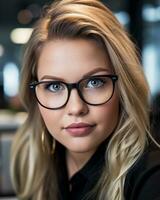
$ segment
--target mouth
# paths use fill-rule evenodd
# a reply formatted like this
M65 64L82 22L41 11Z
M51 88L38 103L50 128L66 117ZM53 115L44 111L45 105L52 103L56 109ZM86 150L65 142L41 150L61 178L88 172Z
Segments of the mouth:
M68 133L72 136L77 137L83 137L88 135L91 134L91 133L95 127L96 126L95 124L81 123L73 123L63 129L67 130L65 131Z

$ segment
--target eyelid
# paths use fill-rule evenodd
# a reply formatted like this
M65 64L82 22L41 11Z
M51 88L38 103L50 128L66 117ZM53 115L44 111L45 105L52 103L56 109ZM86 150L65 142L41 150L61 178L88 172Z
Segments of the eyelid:
M95 75L88 77L89 78L100 78L105 76L107 75Z
M54 82L54 81L47 82L49 81L45 82L47 81L43 82L41 82L45 84L45 87L49 88L50 86L54 86L59 84L59 88L60 87L64 88L64 83L62 83L58 81Z
M99 78L110 75L111 74L100 74L96 75L92 75L84 78L85 79L98 78Z

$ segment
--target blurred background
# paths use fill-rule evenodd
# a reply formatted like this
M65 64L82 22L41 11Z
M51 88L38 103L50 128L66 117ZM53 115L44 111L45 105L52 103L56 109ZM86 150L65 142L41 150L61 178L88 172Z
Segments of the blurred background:
M40 17L44 4L52 2L45 0L1 0L0 3L0 199L14 199L14 193L10 182L9 169L10 166L9 161L11 141L18 127L22 124L26 117L26 114L20 102L18 95L19 79L20 71L22 64L23 49L29 38L32 31L32 27L37 19ZM145 73L150 86L152 96L151 99L153 111L151 115L151 119L154 119L153 127L154 131L159 129L160 119L159 115L160 109L160 33L160 0L104 0L103 2L112 10L118 19L126 28L130 34L131 38L136 44L138 48Z

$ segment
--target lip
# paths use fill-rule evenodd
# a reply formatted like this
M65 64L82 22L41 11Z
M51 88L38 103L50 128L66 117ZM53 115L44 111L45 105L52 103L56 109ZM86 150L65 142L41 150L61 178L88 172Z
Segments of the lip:
M79 123L73 123L68 126L64 128L67 132L68 133L72 136L77 137L83 137L89 135L93 130L96 125L94 124L82 123L83 122Z

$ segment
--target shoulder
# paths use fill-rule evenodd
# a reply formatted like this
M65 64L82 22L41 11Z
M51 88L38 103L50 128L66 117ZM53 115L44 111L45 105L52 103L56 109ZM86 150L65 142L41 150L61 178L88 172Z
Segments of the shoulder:
M159 148L154 145L149 145L146 149L142 156L139 159L133 166L129 171L126 177L125 186L124 193L125 191L125 199L130 200L156 200L160 200L160 190L159 186L160 182L160 148Z

